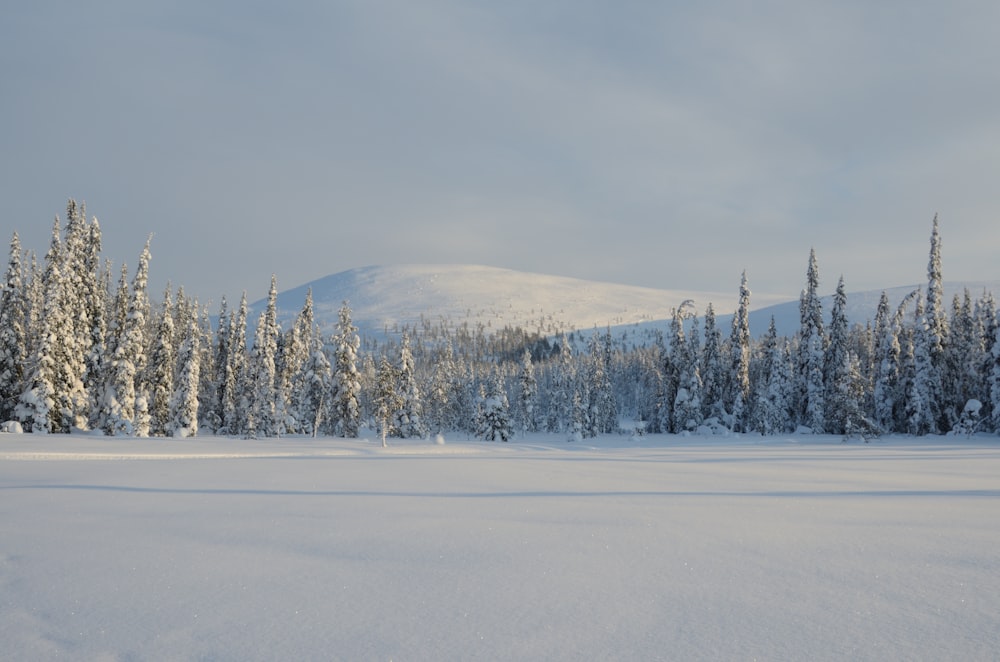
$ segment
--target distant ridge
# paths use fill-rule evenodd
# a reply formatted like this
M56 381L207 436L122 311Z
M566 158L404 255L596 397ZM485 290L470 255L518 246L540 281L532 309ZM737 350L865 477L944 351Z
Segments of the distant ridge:
M351 305L353 321L364 335L373 336L421 326L421 320L435 327L445 320L452 326L468 323L496 330L509 326L548 334L563 331L611 327L649 330L668 327L672 310L689 298L700 318L711 301L723 333L728 335L730 319L738 303L738 287L727 293L648 288L526 272L480 265L436 264L413 264L390 266L369 266L336 273L278 293L278 316L285 329L300 311L308 290L312 289L316 321L326 334L334 330L343 300ZM750 331L755 338L765 334L773 315L780 335L792 336L799 328L799 300L754 293L751 297ZM861 324L874 319L882 289L847 293L847 315L849 322ZM985 291L1000 293L1000 281L945 282L945 301L950 311L952 298L968 289L974 301ZM927 284L886 288L892 311L907 294ZM833 295L821 297L824 319L829 319ZM264 299L251 305L254 313L264 309Z
M336 273L279 293L278 314L285 327L301 311L308 289L312 290L316 320L325 333L334 330L343 300L349 301L354 324L366 334L379 334L406 326L412 328L424 321L437 325L444 318L454 325L481 324L496 331L508 325L548 333L558 330L587 329L629 325L669 318L672 309L691 298L700 312L711 302L720 314L734 311L737 302L738 282L730 293L658 289L539 274L479 265L429 264L392 266L369 266ZM266 303L262 300L251 305L254 311L260 311ZM777 297L764 298L763 303L779 301Z

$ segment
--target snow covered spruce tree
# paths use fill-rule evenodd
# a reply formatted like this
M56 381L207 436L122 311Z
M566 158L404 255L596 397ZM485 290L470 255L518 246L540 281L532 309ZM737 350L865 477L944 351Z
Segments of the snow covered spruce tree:
M611 433L618 429L618 410L608 365L610 354L610 330L606 336L595 333L591 338L587 369L588 389L588 402L590 425L594 433Z
M199 342L199 378L197 390L199 433L215 434L218 429L221 419L218 415L217 405L219 400L213 390L218 381L214 333L208 307L204 306L200 310L198 325L200 337Z
M259 315L249 364L250 386L247 417L248 424L247 435L252 438L257 436L272 437L280 436L284 432L283 421L278 415L282 408L277 401L279 395L276 386L276 362L278 347L278 337L280 332L276 317L276 278L272 276L266 307Z
M151 426L151 434L155 436L168 436L170 429L171 401L174 395L175 346L174 327L170 288L168 284L164 297L153 341L150 360L152 395L150 410Z
M944 417L945 404L942 378L945 367L945 349L948 343L949 332L944 300L941 254L941 240L939 230L938 216L935 214L932 225L927 273L928 281L924 319L926 330L926 341L915 347L915 351L927 351L929 367L926 377L929 395L933 400L931 413L934 419L933 431L946 430L947 422Z
M481 410L479 436L486 441L494 441L499 440L505 442L509 440L514 432L510 417L509 402L504 386L500 369L495 367L492 371L481 405Z
M722 341L721 332L716 323L716 318L713 305L709 303L706 309L704 325L704 339L700 362L700 375L702 382L702 418L717 424L724 419L724 391L725 385L724 370L722 358Z
M538 385L535 376L531 353L529 349L525 348L522 354L521 366L518 378L519 389L517 415L519 428L523 435L536 430L536 409Z
M85 359L90 331L88 324L84 338L77 334L76 322L73 316L81 304L73 287L73 279L65 274L76 268L75 260L69 258L60 236L60 227L58 217L54 222L50 247L45 257L45 267L42 277L43 300L39 326L39 341L28 361L27 391L21 394L17 414L35 432L68 432L71 427L86 427L89 401L84 387Z
M15 232L11 240L9 260L0 297L0 422L12 421L20 394L25 390L24 375L27 348L26 317L27 309L26 293L23 280L23 269L21 259L22 250L18 234Z
M248 433L249 408L252 395L252 376L250 372L250 360L247 341L247 324L248 308L245 290L241 296L239 307L229 321L226 361L219 370L222 417L222 432L231 435L243 435Z
M201 402L200 407L201 416L205 426L214 434L222 433L224 391L226 384L225 372L228 353L230 314L227 299L224 295L220 300L216 331L210 345L206 350L211 352L214 371L210 377L202 373L201 380L203 385L200 389ZM209 383L204 384L207 378Z
M310 353L302 369L302 391L299 403L299 416L305 425L305 431L315 437L325 425L325 420L329 415L331 394L333 390L333 374L331 366L324 350L322 335L317 327L312 334Z
M276 397L280 408L278 414L282 421L282 426L287 433L311 433L312 422L302 412L304 381L303 368L309 357L312 345L312 335L315 324L312 291L310 287L307 291L303 306L288 330L283 333L279 332L279 342L276 363Z
M573 393L576 380L576 373L574 357L568 337L564 334L560 334L558 358L550 368L550 382L548 392L548 405L546 413L546 428L548 432L559 433L567 431L572 418L573 406Z
M108 358L105 362L105 374L99 419L102 428L107 435L148 436L149 420L141 376L146 364L148 299L146 288L148 281L149 241L141 253L138 266L130 288L127 281L127 267L123 264L120 280L109 317L107 350Z
M991 407L992 423L992 428L995 432L1000 433L1000 323L996 323L993 329L993 340L990 355L990 360L988 365L989 371L988 377L989 381L989 399Z
M1000 325L996 302L991 292L984 292L977 301L975 312L977 319L977 327L983 336L983 351L982 362L978 369L979 379L980 399L983 404L982 414L984 423L988 427L987 422L992 420L995 413L992 400L992 375L997 329Z
M912 377L907 381L908 389L906 395L906 429L908 433L919 436L930 434L936 434L940 431L937 426L940 403L940 382L931 362L933 335L928 324L922 296L918 295L917 299L911 347L912 355Z
M671 404L672 410L671 419L673 427L671 431L677 433L695 431L702 423L701 394L702 390L697 341L698 329L693 308L693 301L687 299L675 310L671 326L672 334L671 346L669 350L672 366L676 373L677 384ZM685 334L684 323L687 318L691 320L691 334Z
M821 301L818 293L819 279L818 264L814 249L811 248L807 270L807 285L800 297L800 328L798 336L799 347L794 395L797 409L797 421L808 428L814 433L819 434L825 431L825 412L823 371L825 362L824 353L826 348Z
M167 429L169 435L175 437L187 437L196 436L199 428L198 417L199 402L198 395L200 364L200 341L201 331L195 316L190 316L181 337L181 342L177 357L177 377L169 405L169 418Z
M833 302L827 347L824 356L824 391L823 398L825 406L824 419L827 433L836 434L844 434L848 418L851 413L846 407L847 403L845 399L849 390L848 385L850 378L850 363L848 359L848 324L846 314L847 299L843 276L839 279Z
M308 288L302 308L291 327L283 336L284 340L279 349L277 388L279 400L283 399L287 404L285 418L285 426L288 432L312 434L315 417L308 412L306 391L310 386L306 366L312 350L315 322L312 289Z
M763 340L761 348L761 359L763 363L760 373L763 381L755 391L756 397L751 420L753 429L765 435L781 434L791 429L790 408L790 394L791 384L789 351L787 340L778 337L775 320L772 316L767 334Z
M953 298L951 318L949 329L949 339L944 351L944 368L942 377L943 395L945 406L944 416L952 430L961 418L966 403L973 400L989 399L984 396L985 390L981 378L986 343L983 330L974 311L971 294L966 287L961 297L957 293Z
M355 438L360 433L361 413L359 398L361 386L357 355L360 348L360 339L357 328L352 324L352 311L346 299L339 310L336 334L334 339L335 363L333 370L333 388L334 410L337 433L346 438Z
M880 432L887 433L895 431L897 405L901 400L899 390L900 348L897 329L898 321L890 312L887 294L883 291L877 308L874 332L874 367L872 381L874 412L874 422Z
M386 439L393 431L397 413L403 405L403 398L398 390L398 371L389 361L387 357L382 354L376 371L373 398L373 417L376 422L381 442L383 448L387 446Z
M457 406L453 397L456 369L452 341L449 337L444 344L436 350L436 357L433 361L433 369L425 402L425 417L428 423L429 431L436 434L458 429Z
M408 333L404 332L401 339L397 372L398 385L397 391L401 399L401 405L395 413L395 427L400 437L405 438L415 437L420 438L427 436L427 432L422 419L422 403L415 370L414 360L410 345L410 339Z
M751 292L748 286L746 272L744 271L741 278L739 301L736 313L733 318L729 345L730 359L728 380L728 395L726 401L731 415L731 427L734 431L747 432L750 415L750 386L749 375L750 353L749 310Z

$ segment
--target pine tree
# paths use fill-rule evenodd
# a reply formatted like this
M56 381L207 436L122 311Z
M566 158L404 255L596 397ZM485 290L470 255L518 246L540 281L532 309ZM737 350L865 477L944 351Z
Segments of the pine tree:
M704 333L704 341L701 359L700 374L702 380L703 398L703 419L721 421L725 414L724 395L725 382L722 355L722 344L721 331L717 328L714 307L709 303L705 312Z
M169 417L168 434L175 437L189 437L196 436L199 428L198 417L199 408L198 391L200 380L200 331L196 317L192 316L188 319L177 357L177 376L175 388L169 404Z
M992 427L994 431L1000 433L1000 323L995 323L993 329L993 337L989 377L990 395L990 401L992 417Z
M882 433L894 431L899 393L900 348L897 330L897 320L890 315L888 297L883 290L877 309L875 325L874 373L873 378L874 423Z
M998 318L997 305L992 293L984 291L976 305L977 328L979 328L983 338L983 353L982 362L979 367L979 390L983 404L982 416L984 421L990 421L995 414L992 402L992 377L997 330L1000 325Z
M923 298L918 296L916 306L912 344L913 366L913 375L908 384L909 388L907 393L906 408L907 432L916 435L936 434L940 431L937 426L940 402L940 382L931 360L934 338L924 309Z
M156 334L153 341L150 360L152 392L152 398L150 406L151 434L155 436L167 436L171 428L171 403L174 396L174 380L175 358L174 349L175 337L170 288L168 284L156 328Z
M818 293L819 279L818 264L814 249L811 248L807 270L807 285L800 298L800 324L796 384L795 392L799 422L809 428L815 433L825 432L825 404L823 400L825 391L823 382L824 352L827 345L823 326L821 300Z
M617 428L617 405L608 369L607 356L609 352L605 350L604 338L596 334L591 338L589 362L588 387L590 425L595 433L613 433Z
M150 241L148 240L142 252L133 282L125 336L125 346L127 350L127 359L132 361L134 368L133 378L134 382L134 417L132 423L132 434L138 437L145 437L149 436L150 418L148 411L151 387L148 378L147 363L149 340L150 306L148 295L148 273L150 256L149 247Z
M518 379L519 387L518 411L519 423L522 434L536 431L535 410L536 406L538 385L535 376L531 353L526 347L522 355L521 367Z
M757 391L756 402L753 409L752 428L764 435L771 435L786 432L790 428L789 409L790 382L788 346L786 341L779 341L774 317L772 316L767 334L762 343L762 359L764 363L761 373L764 383Z
M577 441L595 436L596 432L593 427L588 404L589 400L589 383L584 379L577 377L574 381L571 392L569 430L568 441Z
M32 431L67 432L73 427L86 427L86 414L88 402L82 381L85 368L71 314L78 304L70 288L72 280L64 275L66 268L65 248L60 238L60 227L58 217L54 223L50 247L45 257L45 269L42 275L43 297L39 341L29 362L28 390L21 395L17 412L23 422L30 422Z
M746 431L749 418L750 394L749 372L750 356L749 309L751 293L747 284L746 272L744 270L741 281L738 307L733 319L730 341L730 370L728 379L729 393L727 400L732 419L732 429L738 431Z
M87 224L85 207L70 200L67 207L67 220L64 245L61 255L61 263L63 305L73 312L68 318L67 331L70 335L65 339L65 368L68 381L71 385L71 392L67 394L66 417L73 427L86 428L90 417L90 397L86 387L87 363L92 347L92 321L95 293L98 287L99 246L91 247L92 236L91 229Z
M361 413L359 398L361 387L357 354L360 348L360 339L356 328L352 322L352 311L346 299L339 310L337 330L335 340L335 364L333 376L334 409L337 427L341 436L349 438L357 437L360 429Z
M59 228L57 219L49 252L46 257L46 271L43 277L44 291L41 310L37 312L40 330L27 366L27 389L21 394L15 410L16 416L36 434L67 431L62 413L62 400L67 386L61 383L58 364L64 344L66 322L62 307L61 287L62 283L59 268Z
M108 325L108 316L110 308L109 298L111 291L111 266L109 261L102 270L100 278L101 284L93 294L92 302L90 350L86 362L85 388L89 398L89 429L102 430L102 417L104 389L109 362L108 341L109 332ZM97 227L95 218L92 228Z
M11 420L20 395L25 389L24 365L26 360L27 345L26 320L27 306L21 259L22 251L18 234L14 232L10 246L10 256L2 291L0 291L0 422Z
M373 397L374 417L377 423L382 446L386 447L386 438L393 432L393 423L396 419L397 413L403 405L403 398L398 391L398 372L383 354L380 360L376 373Z
M311 287L307 292L303 307L289 330L284 336L285 340L281 348L278 364L278 385L279 399L288 402L285 426L290 431L301 433L311 433L313 422L303 411L306 384L305 375L305 365L309 359L312 349L312 337L314 325L313 297Z
M447 430L454 430L458 429L456 405L453 395L455 391L456 369L452 341L449 337L444 345L439 350L438 357L434 362L429 389L425 400L427 421L432 432L441 433Z
M503 384L502 377L499 369L494 368L482 405L482 412L480 436L487 441L494 441L498 439L504 442L508 441L513 433L513 428L510 420L509 403Z
M148 300L147 291L149 254L149 242L147 241L130 288L127 283L127 273L124 265L111 313L108 349L110 360L107 365L100 419L102 428L108 435L148 436L150 422L143 375L146 363Z
M221 424L221 419L219 407L219 397L215 387L219 383L218 369L216 361L216 339L209 313L208 305L200 309L200 321L198 325L200 338L199 343L199 377L197 401L199 430L204 430L211 434L216 434Z
M247 317L248 313L246 292L244 290L236 314L230 318L228 337L228 353L222 376L226 385L222 396L223 424L222 429L229 435L243 435L248 433L249 411L253 387L253 380L249 368L249 359L247 345Z
M666 352L665 343L661 332L657 328L654 332L654 340L650 346L642 351L639 363L639 386L637 390L638 427L641 432L659 433L665 431L662 427L663 417L660 412L661 408L667 406L665 395L665 378L663 372Z
M404 332L401 339L399 362L397 370L398 382L397 390L402 400L402 404L396 413L395 427L402 438L416 437L421 438L426 436L427 432L422 420L422 405L420 391L417 382L413 357L408 334Z
M943 401L944 393L942 377L945 370L945 349L948 343L949 333L944 302L943 281L941 263L941 243L937 215L935 215L932 228L928 266L928 284L924 322L927 340L915 347L915 351L926 351L929 363L925 376L934 423L930 430L934 433L947 428L948 423L944 414L946 408ZM917 358L922 362L922 356Z
M846 403L844 399L850 391L849 385L851 364L848 360L848 325L846 315L847 300L843 276L839 279L833 302L827 347L824 356L824 393L823 397L826 408L824 418L827 432L834 434L844 434L849 417L856 412L852 410L858 403ZM849 410L848 404L853 406Z
M804 376L805 381L803 401L807 404L804 414L804 425L815 434L821 434L826 430L825 413L825 388L822 369L823 365L823 342L820 336L820 330L814 327L810 331L810 335L805 339L807 359L804 364L807 372Z
M985 331L975 313L970 292L966 287L962 297L955 295L950 327L949 340L944 352L943 397L946 409L945 414L951 428L955 426L968 401L986 399L980 376L985 359L986 346Z
M471 433L476 429L475 417L477 409L476 390L476 377L468 361L462 356L456 356L453 370L451 370L450 402L451 412L449 416L453 424L447 427L460 431Z
M299 416L305 425L304 430L315 437L319 434L324 422L324 417L329 409L329 404L333 387L333 372L324 350L322 338L318 328L314 328L311 338L312 343L309 356L303 367L303 390L299 406Z
M567 431L572 415L573 407L572 401L574 384L576 376L573 354L568 338L565 334L560 334L560 341L558 358L551 368L551 379L548 406L546 416L546 428L548 432L558 433Z
M276 382L276 362L280 330L277 324L276 313L276 278L272 276L266 307L261 313L258 320L250 363L250 374L252 378L252 390L250 394L248 420L253 422L253 434L268 437L279 436L284 433L283 420L278 416L284 407L278 402L279 395Z
M700 373L698 350L698 332L697 321L693 311L693 302L689 300L682 303L674 312L671 328L673 336L669 352L671 365L676 375L676 388L672 389L673 397L669 403L672 408L671 417L672 432L679 433L697 430L703 422L701 400L702 385ZM690 318L692 327L690 337L684 333L684 322Z

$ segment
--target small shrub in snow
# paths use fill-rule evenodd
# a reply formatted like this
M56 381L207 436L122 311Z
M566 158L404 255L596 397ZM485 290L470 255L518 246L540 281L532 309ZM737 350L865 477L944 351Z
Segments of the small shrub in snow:
M966 404L964 408L960 419L951 432L952 435L960 435L971 436L977 433L982 423L981 412L983 406L981 401L974 399L970 399Z

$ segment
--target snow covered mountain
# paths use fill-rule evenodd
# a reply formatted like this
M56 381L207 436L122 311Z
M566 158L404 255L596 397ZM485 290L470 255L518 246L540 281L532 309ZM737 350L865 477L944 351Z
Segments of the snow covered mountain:
M497 330L509 325L549 334L561 331L610 327L644 329L667 328L672 310L690 298L700 317L710 301L717 314L719 327L727 334L731 315L737 307L738 288L735 284L731 293L648 288L525 272L479 265L416 264L391 266L371 266L339 272L279 293L278 316L285 329L301 310L308 290L312 290L316 321L325 332L333 331L343 301L349 301L354 322L365 335L373 335L408 327L468 324ZM798 299L755 293L751 297L750 330L755 337L765 333L773 314L780 335L793 335L799 327ZM847 313L850 323L863 323L874 318L882 290L847 293ZM950 307L952 297L967 288L975 301L984 290L1000 294L1000 281L945 282L945 300ZM893 287L886 290L893 310L908 293L921 285ZM824 316L829 317L833 295L822 297ZM250 306L256 314L265 307L264 299Z
M730 293L658 289L599 282L475 265L427 264L422 265L372 266L340 272L280 293L278 297L278 316L285 326L301 311L308 289L312 290L316 321L326 332L334 329L343 300L349 301L354 322L363 333L372 334L407 326L411 328L426 323L437 326L443 319L456 326L465 323L497 329L510 325L547 333L563 330L630 325L669 318L673 309L689 298L702 311L710 301L721 314L736 309L738 282ZM776 297L757 297L754 304L764 305L782 300ZM258 300L252 307L254 311L262 310L266 302Z

